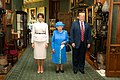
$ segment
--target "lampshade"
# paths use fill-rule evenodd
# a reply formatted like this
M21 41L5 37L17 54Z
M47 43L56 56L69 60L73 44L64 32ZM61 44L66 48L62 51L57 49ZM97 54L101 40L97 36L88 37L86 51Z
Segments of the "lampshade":
M2 1L0 0L0 8L2 8Z
M109 10L109 6L107 1L105 1L103 5L102 10L104 12L108 12Z

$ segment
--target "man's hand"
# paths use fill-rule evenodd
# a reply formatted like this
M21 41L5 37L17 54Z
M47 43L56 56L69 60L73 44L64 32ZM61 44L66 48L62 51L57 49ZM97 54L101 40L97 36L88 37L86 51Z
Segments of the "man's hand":
M87 48L90 48L90 44L89 45L88 43Z
M72 43L72 47L74 48L75 47L75 43Z

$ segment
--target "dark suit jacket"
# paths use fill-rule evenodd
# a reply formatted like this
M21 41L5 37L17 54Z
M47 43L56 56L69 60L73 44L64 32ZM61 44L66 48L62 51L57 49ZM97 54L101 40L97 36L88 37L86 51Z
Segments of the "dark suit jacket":
M75 48L79 48L81 41L81 32L79 20L78 20L74 22L73 21L71 28L70 36L71 40L71 43L75 43ZM89 45L91 41L91 29L89 23L85 22L84 23L85 29L84 42L86 48L88 43Z

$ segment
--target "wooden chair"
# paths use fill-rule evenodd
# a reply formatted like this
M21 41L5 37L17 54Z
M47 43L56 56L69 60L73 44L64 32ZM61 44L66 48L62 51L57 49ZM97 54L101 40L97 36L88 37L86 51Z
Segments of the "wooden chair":
M11 64L12 64L13 67L15 60L17 63L18 59L18 51L19 50L15 49L15 45L10 43L8 43L6 48L5 51L6 55L7 53L8 63L11 59L12 60Z

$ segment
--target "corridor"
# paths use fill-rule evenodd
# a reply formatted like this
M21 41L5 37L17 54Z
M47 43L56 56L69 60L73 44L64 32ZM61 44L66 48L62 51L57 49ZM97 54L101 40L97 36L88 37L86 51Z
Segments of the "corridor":
M85 74L82 74L79 72L76 74L73 73L72 68L71 53L67 53L67 62L65 66L64 67L65 72L63 73L58 73L56 74L55 70L55 66L51 61L51 48L49 44L49 47L47 51L47 59L45 60L45 64L44 66L45 70L43 74L38 74L37 71L37 66L33 57L33 48L32 50L31 46L28 46L24 52L19 60L9 72L6 76L5 79L6 80L106 80L98 74L86 61L85 72Z

